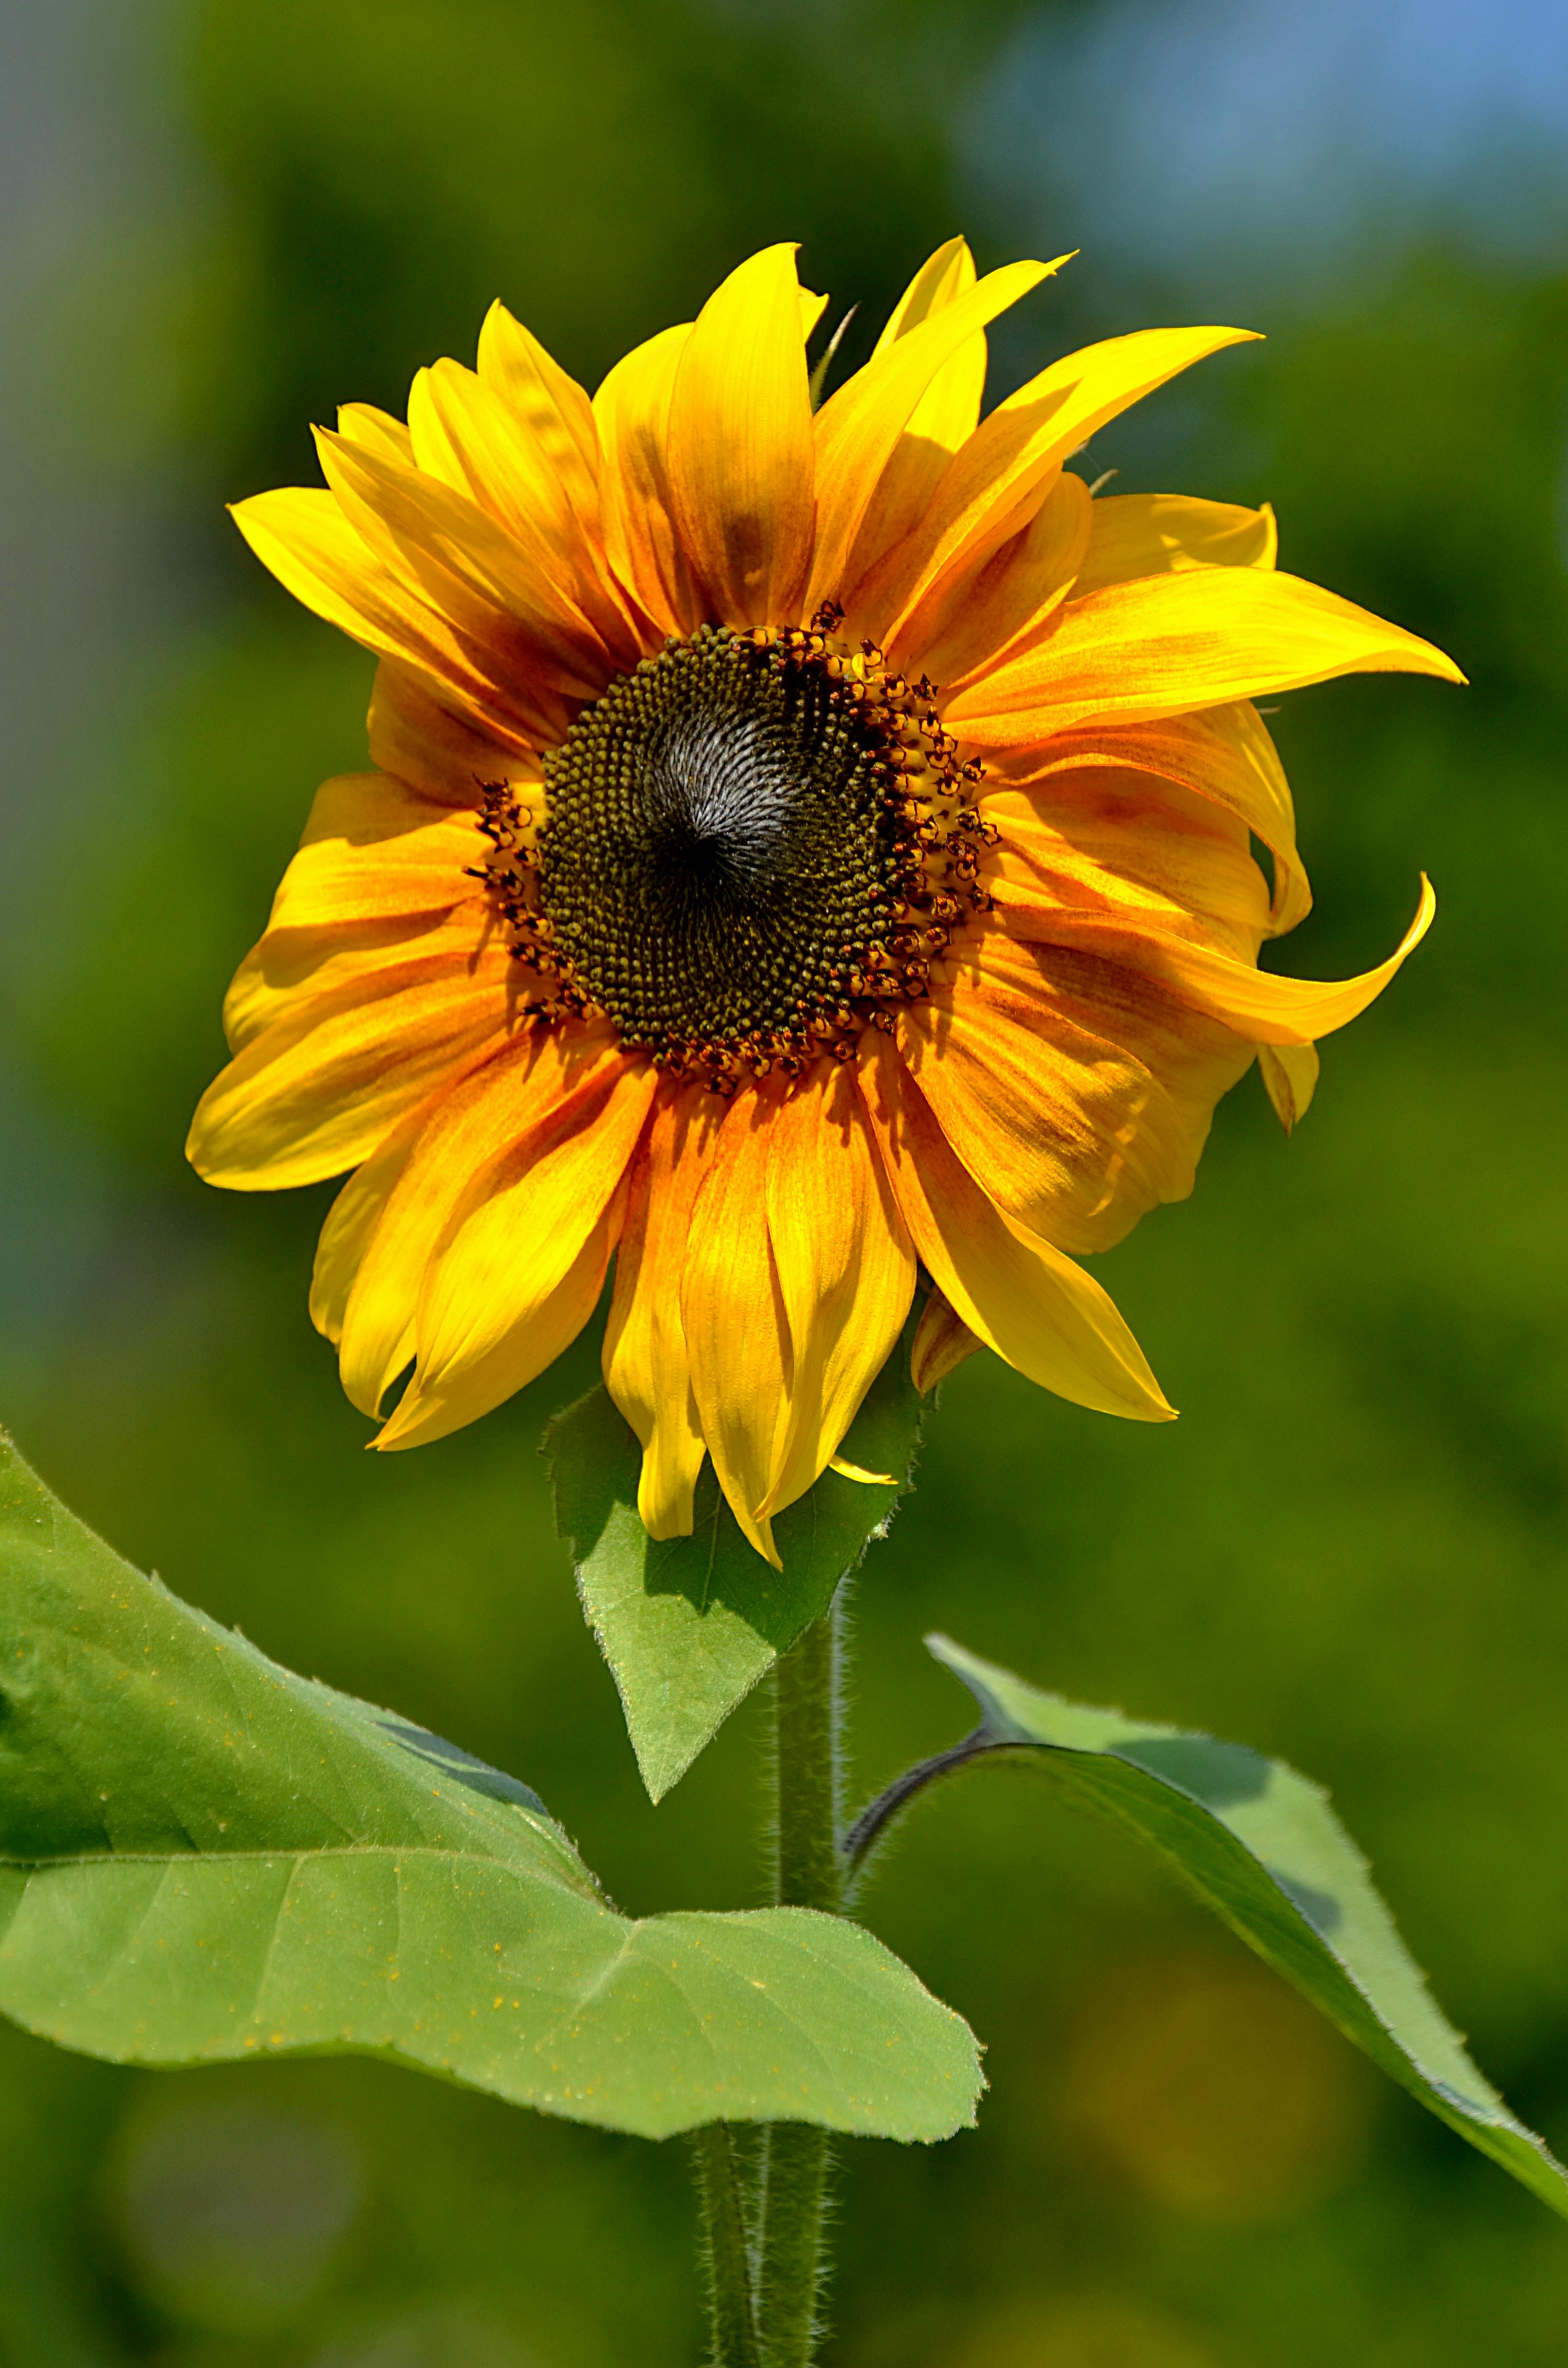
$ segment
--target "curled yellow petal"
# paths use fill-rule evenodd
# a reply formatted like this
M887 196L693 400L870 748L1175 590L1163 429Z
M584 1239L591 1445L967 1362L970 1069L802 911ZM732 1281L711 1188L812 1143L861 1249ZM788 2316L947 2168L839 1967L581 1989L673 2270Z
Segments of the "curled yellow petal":
M984 1345L970 1329L938 1290L930 1290L915 1329L911 1353L911 1372L915 1388L923 1395L928 1395L961 1363Z
M1278 1045L1266 1043L1259 1048L1258 1058L1262 1076L1272 1104L1287 1133L1290 1133L1309 1109L1318 1080L1320 1064L1315 1045Z
M1267 504L1257 509L1176 495L1147 495L1100 497L1094 502L1089 541L1075 588L1077 598L1109 584L1203 565L1243 565L1273 568L1277 563L1278 531L1273 510Z
M1461 683L1459 667L1435 646L1308 582L1272 571L1245 566L1197 568L1119 584L1067 603L1037 643L953 698L946 711L949 727L981 748L1031 745L1097 719L1125 723L1153 719L1289 690L1355 671L1406 671Z

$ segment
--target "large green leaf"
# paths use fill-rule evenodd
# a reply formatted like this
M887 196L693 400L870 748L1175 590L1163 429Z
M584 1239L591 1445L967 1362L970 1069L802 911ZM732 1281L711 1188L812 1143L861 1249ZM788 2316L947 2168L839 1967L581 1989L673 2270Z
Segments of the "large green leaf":
M644 1785L655 1803L672 1788L733 1711L811 1622L827 1611L839 1580L857 1566L870 1541L883 1532L909 1474L918 1439L921 1403L910 1379L906 1342L889 1359L845 1441L845 1458L865 1469L894 1475L893 1486L873 1485L826 1472L809 1493L773 1521L783 1570L774 1570L744 1538L708 1467L699 1484L693 1535L662 1543L650 1539L636 1511L640 1453L635 1437L601 1386L556 1420L548 1436L560 1533L571 1542L584 1609L615 1679Z
M1071 1798L1106 1813L1153 1847L1256 1952L1287 1976L1381 2067L1471 2143L1497 2161L1553 2208L1568 2217L1568 2174L1482 2077L1433 1999L1372 1883L1366 1862L1333 1813L1324 1791L1284 1764L1243 1747L1068 1702L936 1635L926 1639L935 1656L959 1677L981 1704L983 1725L948 1761L999 1751L1028 1751Z
M614 1911L532 1791L417 1727L287 1671L131 1569L65 1511L0 1439L0 2011L61 2044L119 2061L178 2066L269 2054L344 2049L378 2053L555 2113L654 2136L718 2119L797 2118L858 2133L936 2140L971 2120L979 2074L969 2030L864 1930L798 1909L629 1919Z

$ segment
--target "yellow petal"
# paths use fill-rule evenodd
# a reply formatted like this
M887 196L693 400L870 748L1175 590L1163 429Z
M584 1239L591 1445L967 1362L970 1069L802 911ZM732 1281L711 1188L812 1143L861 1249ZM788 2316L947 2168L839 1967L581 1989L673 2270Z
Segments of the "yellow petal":
M223 1000L222 1019L229 1047L236 1055L285 1019L293 1022L310 1007L335 1011L356 996L369 999L392 991L389 981L394 973L434 981L466 973L489 993L498 1028L506 1023L523 979L513 969L476 884L473 895L445 913L394 914L347 927L268 930L241 962Z
M776 1567L782 1567L767 1516L760 1511L773 1482L787 1424L793 1361L788 1320L768 1238L767 1208L768 1127L781 1097L774 1079L734 1099L722 1121L695 1206L681 1285L681 1315L702 1432L721 1487L749 1543Z
M802 342L809 343L827 306L829 300L826 294L817 294L802 287L799 290L800 313Z
M378 1149L358 1168L335 1198L319 1235L309 1299L309 1312L314 1326L335 1346L341 1342L348 1301L380 1219L426 1126L448 1096L440 1087L394 1127ZM363 1410L375 1411L378 1399Z
M1259 1065L1269 1098L1288 1135L1304 1115L1312 1102L1318 1078L1320 1064L1315 1045L1278 1045L1266 1043L1258 1048Z
M661 1540L691 1533L694 1493L706 1452L680 1310L681 1282L695 1197L704 1178L719 1130L719 1111L707 1089L693 1086L657 1104L632 1167L627 1219L617 1253L615 1289L605 1339L603 1360L606 1385L643 1447L638 1509L650 1536Z
M1047 369L991 414L952 461L918 527L878 564L866 583L846 598L876 637L889 643L901 628L911 645L920 635L919 612L929 603L938 609L948 583L958 571L971 571L1028 522L1066 459L1100 426L1181 370L1218 348L1246 339L1252 333L1225 328L1142 332L1085 349Z
M1184 1001L1222 1021L1252 1042L1305 1046L1348 1024L1375 1000L1429 928L1437 907L1434 893L1424 876L1418 911L1398 949L1384 963L1357 977L1338 982L1301 981L1256 970L1250 964L1161 932L1130 928L1122 918L1064 908L1034 916L1027 927L1010 920L1020 935L1097 957L1168 983Z
M846 598L850 559L881 479L928 386L971 336L1068 260L1062 256L1052 263L1020 262L986 276L976 286L887 345L843 385L816 415L817 547L806 604L810 611L828 597ZM869 552L858 564L868 568L878 554Z
M1089 546L1075 587L1077 598L1108 585L1201 565L1243 565L1273 569L1277 562L1278 530L1271 507L1256 509L1176 495L1149 495L1099 497L1093 504Z
M595 515L599 457L593 407L585 390L549 355L543 346L497 302L493 303L481 330L477 356L478 375L515 413L586 524Z
M987 346L983 329L977 329L933 375L885 464L856 535L857 549L846 564L852 581L881 552L900 540L916 521L952 454L973 431L978 422L987 367ZM886 324L875 348L876 356L969 293L976 284L975 266L966 241L956 237L938 249L915 278Z
M549 1125L574 1090L592 1081L595 1062L605 1064L611 1050L602 1034L584 1043L529 1029L505 1043L446 1090L418 1107L344 1190L341 1236L333 1243L333 1275L322 1289L341 1290L341 1271L351 1253L356 1259L339 1319L340 1372L345 1393L363 1413L377 1417L387 1391L415 1355L416 1306L437 1248L460 1201L517 1145ZM370 1194L378 1195L376 1215L367 1223L361 1203Z
M1064 472L1025 528L972 572L959 571L938 599L924 605L913 625L894 637L887 654L892 664L929 674L949 694L1003 662L1009 649L1035 634L1071 595L1089 538L1093 504L1082 478Z
M410 432L405 424L371 404L351 404L339 406L336 415L338 432L347 441L358 443L404 465L412 465L415 458Z
M203 1095L187 1140L187 1156L207 1181L233 1189L271 1191L338 1175L371 1155L392 1126L444 1078L455 1076L505 1030L507 1019L504 949L499 968L449 955L435 961L392 960L333 990L301 999L244 1046Z
M560 701L597 697L614 670L613 657L585 619L530 565L517 540L473 501L420 468L409 468L318 429L314 438L327 484L358 532L390 567L433 603L472 643L494 652L525 711L555 723L571 712Z
M1051 948L1011 942L993 929L984 940L977 976L934 984L929 1002L908 1008L900 1021L900 1049L937 1122L985 1193L1006 1216L1072 1254L1094 1253L1117 1244L1149 1208L1189 1193L1215 1105L1251 1064L1255 1049L1223 1023L1193 1011L1166 988L1125 969Z
M915 1330L911 1355L912 1378L919 1394L926 1395L983 1344L963 1323L939 1291L934 1288L929 1292Z
M1294 928L1311 908L1311 891L1296 844L1293 801L1267 728L1251 703L1240 702L1131 725L1094 724L1056 737L1040 748L1007 754L990 769L979 794L987 813L991 796L1006 797L1010 783L1023 783L1049 801L1054 780L1098 768L1138 770L1191 791L1232 814L1271 851L1275 876L1268 930L1274 936Z
M278 889L268 923L268 934L282 929L343 929L392 917L445 914L477 893L468 868L483 862L491 849L478 829L476 814L437 805L382 773L335 777L318 790L301 842Z
M490 718L483 729L436 693L426 677L395 660L384 657L377 669L369 718L369 745L372 761L385 773L397 778L426 797L443 804L473 807L481 784L506 783L519 791L524 805L537 802L543 782L539 755L515 733L503 736L497 719Z
M235 522L256 555L284 586L308 608L382 657L398 660L427 679L433 696L454 696L477 720L496 720L506 736L538 746L542 723L533 707L517 703L500 653L468 637L443 610L369 548L329 491L294 488L262 494L232 507Z
M675 521L668 458L669 418L676 372L692 328L685 324L667 330L631 351L608 372L593 401L603 457L601 489L607 554L618 578L662 632L684 636L702 621L702 603L694 586Z
M1104 1291L1059 1250L1007 1223L961 1165L914 1080L886 1040L879 1036L860 1064L860 1078L877 1144L920 1258L960 1318L981 1340L1031 1379L1074 1403L1138 1419L1166 1420L1173 1415L1126 1324Z
M625 1193L622 1180L561 1277L546 1287L537 1267L529 1271L536 1289L529 1294L519 1286L508 1302L514 1327L487 1358L457 1368L439 1387L426 1383L417 1368L394 1412L372 1444L379 1451L401 1451L445 1437L483 1417L532 1381L569 1348L594 1313L601 1293L623 1212Z
M474 1174L450 1216L427 1268L415 1315L416 1367L408 1389L376 1444L403 1448L448 1434L511 1395L551 1362L586 1320L596 1304L624 1208L624 1178L657 1087L656 1073L641 1058L615 1055L583 1064L582 1074L558 1103L529 1124L494 1164Z
M1215 566L1123 583L1066 604L1038 643L955 696L943 711L947 727L981 747L1031 745L1096 718L1125 723L1165 716L1294 689L1355 671L1410 671L1462 682L1458 667L1434 646L1301 579L1257 568Z
M704 306L681 351L668 417L669 484L681 542L712 621L742 626L798 620L811 557L814 514L812 416L793 245L779 245L755 256L731 274Z
M1048 789L997 794L987 801L985 812L1002 833L1002 843L986 868L986 885L1005 916L1028 909L1035 916L1057 907L1111 915L1255 962L1268 920L1267 886L1251 851L1246 827L1224 810L1142 772L1095 768L1053 775ZM1037 938L1051 930L1018 919L1014 933Z
M869 1141L854 1080L846 1069L819 1067L784 1102L767 1127L767 1225L793 1352L789 1421L762 1511L775 1514L810 1489L835 1453L869 1387L895 1344L913 1296L916 1269L908 1234Z
M597 482L574 486L558 470L562 447L576 450L565 435L542 442L519 413L480 377L445 359L417 374L410 395L409 416L414 459L419 467L475 504L517 541L528 574L551 586L574 617L588 623L621 668L634 664L641 652L629 618L613 592L599 546Z

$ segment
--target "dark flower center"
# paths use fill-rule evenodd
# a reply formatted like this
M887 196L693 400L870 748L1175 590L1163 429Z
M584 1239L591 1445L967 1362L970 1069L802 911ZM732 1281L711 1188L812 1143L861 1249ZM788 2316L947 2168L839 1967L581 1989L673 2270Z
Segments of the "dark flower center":
M509 793L487 792L489 830L498 854L486 874L500 891L519 958L559 984L536 1014L603 1013L628 1044L644 1047L662 1064L730 1091L744 1070L797 1069L824 1050L846 1058L866 1024L892 1025L889 1005L927 990L930 963L965 909L985 900L974 882L983 827L965 803L965 776L930 704L930 689L887 676L874 650L846 656L831 641L831 613L809 632L746 632L706 626L617 678L545 760L545 817L531 849L503 804Z

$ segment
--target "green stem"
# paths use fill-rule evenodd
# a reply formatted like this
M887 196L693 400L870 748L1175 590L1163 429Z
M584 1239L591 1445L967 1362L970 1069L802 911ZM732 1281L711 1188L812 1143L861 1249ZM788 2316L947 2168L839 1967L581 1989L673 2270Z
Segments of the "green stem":
M777 1903L842 1914L846 1901L845 1873L838 1845L842 1764L839 1726L840 1605L836 1599L833 1610L812 1626L776 1668L776 1794L774 1896ZM826 2268L824 2228L830 2165L827 2134L805 2123L771 2124L766 2132L758 2187L759 2224L757 2310L766 2368L810 2368L820 2335L819 2303Z
M728 2123L709 2124L691 2134L699 2200L700 2257L708 2295L710 2336L710 2368L764 2368L753 2298L752 2266L743 2178L734 2135Z

